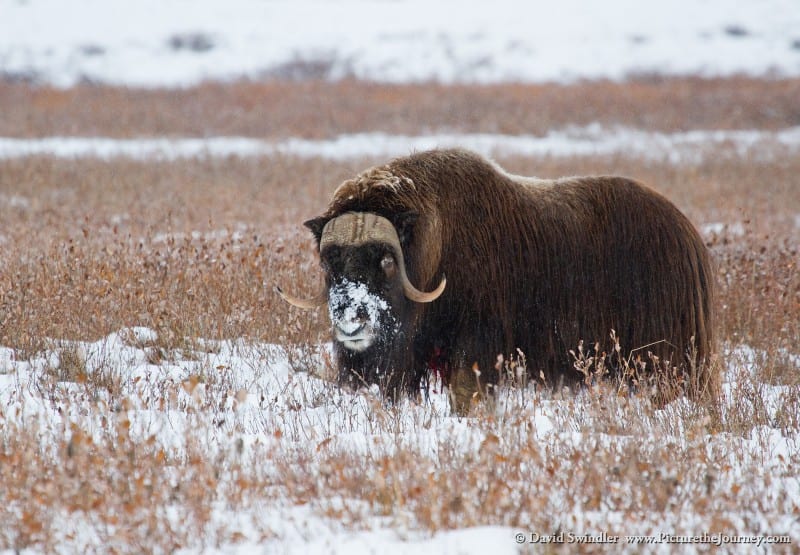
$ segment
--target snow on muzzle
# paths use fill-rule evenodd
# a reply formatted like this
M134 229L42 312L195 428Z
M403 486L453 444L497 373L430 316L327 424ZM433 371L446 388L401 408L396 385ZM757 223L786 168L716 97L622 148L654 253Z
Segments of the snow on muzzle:
M342 344L347 349L358 352L364 351L376 343L378 339L394 328L396 320L390 311L388 303L382 297L370 292L366 284L345 280L330 287L328 298L329 313L334 333L334 339Z

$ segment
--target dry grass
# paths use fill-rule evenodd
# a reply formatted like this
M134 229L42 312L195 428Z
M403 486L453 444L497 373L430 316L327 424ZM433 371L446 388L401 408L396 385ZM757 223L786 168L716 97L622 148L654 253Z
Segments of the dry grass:
M92 340L125 326L142 325L171 332L173 336L246 337L270 341L304 341L325 327L315 316L289 310L274 294L271 286L280 283L310 294L320 282L309 234L299 223L321 211L337 182L370 162L336 162L279 158L165 162L101 161L70 161L34 158L4 162L0 185L0 235L3 241L0 281L0 344L21 347L38 337ZM502 162L515 172L547 176L586 173L621 173L644 179L676 202L697 224L717 222L730 224L729 231L708 237L718 268L718 335L722 340L744 341L756 347L791 349L800 333L800 275L797 271L797 225L800 160L789 158L778 164L721 156L693 166L625 159L511 159Z
M0 317L0 344L22 347L43 337L94 339L127 325L138 324L171 331L167 336L246 337L269 339L308 337L308 318L297 319L288 329L274 315L286 312L271 290L275 283L295 284L298 273L314 276L315 264L311 243L296 223L311 213L294 204L294 198L321 197L322 183L338 172L321 161L305 163L279 159L163 163L56 161L44 158L5 162L0 203L3 242ZM297 289L310 290L317 283L302 280Z
M295 311L278 300L271 287L278 282L301 294L314 291L319 277L309 236L299 222L318 213L339 181L372 162L282 158L188 160L173 162L25 159L0 161L0 345L13 348L15 358L42 365L31 388L64 418L45 424L16 417L17 404L0 410L0 549L58 550L60 545L99 545L112 552L170 552L184 546L214 547L243 540L266 541L285 530L267 515L304 509L357 530L378 516L397 530L428 532L496 523L535 532L679 533L706 532L788 533L800 541L796 520L797 449L776 459L770 455L776 435L796 443L800 410L797 340L800 336L800 273L797 268L800 162L796 157L742 158L723 149L701 162L682 164L625 158L501 159L515 173L549 176L617 172L647 181L677 203L695 223L728 223L728 230L707 237L718 269L717 334L721 344L753 346L755 375L739 376L719 419L701 407L678 401L662 412L603 385L579 395L507 387L504 410L463 421L442 417L434 405L385 407L367 391L350 397L304 373L321 367L311 346L327 337L325 314ZM63 91L0 84L0 135L85 134L228 134L325 136L358 129L415 132L428 128L539 133L550 127L596 120L668 130L695 127L775 127L800 124L798 81L704 80L689 78L660 83L469 87L301 83L210 85L177 93L80 88ZM125 378L116 360L88 357L86 344L132 326L145 326L157 332L151 339L122 338L132 357L149 363L154 376L176 365L192 369L180 378ZM214 358L221 347L205 346L199 338L244 339L241 354L252 380ZM158 432L136 429L135 410L163 414L180 438L178 447L162 444ZM295 349L286 383L265 386L273 359L264 342ZM767 390L775 384L789 385L777 408L768 406ZM719 365L732 369L745 354L722 350ZM542 436L540 415L547 414L554 432ZM250 396L254 412L232 410ZM366 437L362 448L353 448L352 436ZM220 523L219 513L238 516Z
M571 84L456 86L431 84L389 85L347 81L335 82L242 82L231 85L211 83L184 90L161 90L113 89L84 85L66 90L0 82L0 136L31 136L64 135L130 137L156 135L239 135L259 137L299 136L317 138L367 130L414 134L427 130L443 130L540 134L568 124L583 125L596 122L666 131L697 129L777 128L800 125L800 79L763 80L750 78L708 79L693 77L664 79L646 75L629 82L594 81Z

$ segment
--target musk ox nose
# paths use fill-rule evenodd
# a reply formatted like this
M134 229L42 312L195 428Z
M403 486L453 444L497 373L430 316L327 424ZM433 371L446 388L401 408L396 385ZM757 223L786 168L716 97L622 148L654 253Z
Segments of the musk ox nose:
M344 347L353 351L362 351L367 349L377 342L386 332L387 322L393 321L388 303L379 295L369 290L368 286L364 283L350 281L345 279L333 286L329 292L329 311L335 339Z
M349 325L360 325L370 320L371 313L366 304L347 295L335 295L331 295L336 298L330 309L332 319L340 323L346 323Z
M366 324L370 323L370 317L367 308L363 304L355 307L351 307L351 310L345 310L343 315L336 324L340 330L349 335L353 335L364 329Z
M366 324L364 320L358 321L347 321L341 320L335 323L336 327L344 334L350 336L355 335L364 330Z

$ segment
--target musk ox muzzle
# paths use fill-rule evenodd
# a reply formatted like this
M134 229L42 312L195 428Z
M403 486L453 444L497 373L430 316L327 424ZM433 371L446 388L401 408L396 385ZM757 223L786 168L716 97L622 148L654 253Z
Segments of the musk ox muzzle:
M326 247L334 245L355 247L369 243L382 243L390 246L396 257L400 280L406 297L412 301L420 303L429 303L439 298L446 288L446 280L444 276L437 288L430 292L422 292L413 285L408 277L405 261L397 230L389 220L377 214L366 212L348 212L330 220L324 227L320 240L319 249L321 253ZM303 299L288 294L276 285L275 290L286 302L300 308L307 309L316 308L328 302L330 292L324 289L310 299Z

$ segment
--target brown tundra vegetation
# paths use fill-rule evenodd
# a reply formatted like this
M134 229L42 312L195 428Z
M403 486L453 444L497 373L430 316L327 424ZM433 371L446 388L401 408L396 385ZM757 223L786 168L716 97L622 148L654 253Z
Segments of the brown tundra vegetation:
M322 279L315 240L297 224L324 211L337 185L383 160L229 156L163 160L33 157L0 159L0 536L0 552L161 552L259 548L279 551L318 540L324 551L367 532L412 547L446 531L488 526L499 535L498 549L516 552L541 547L515 543L514 532L620 535L614 551L640 552L625 534L720 534L770 538L769 550L789 553L800 543L798 475L800 419L800 271L800 159L795 148L774 142L743 149L725 144L698 146L697 156L686 160L636 156L497 157L510 173L550 179L565 175L625 175L652 185L699 229L714 271L715 361L722 381L717 403L695 403L682 397L659 409L648 397L609 378L577 389L544 388L536 375L523 379L536 351L502 362L495 405L479 404L468 418L453 416L437 382L419 399L387 404L368 387L354 393L337 386L327 310L301 311L285 304L272 287L293 284L296 297L313 298ZM0 82L0 136L178 136L329 137L359 131L545 133L551 129L594 122L667 132L697 129L777 129L800 125L800 79L720 79L643 77L634 81L475 87L426 84L399 86L345 82L207 84L179 91L121 89L86 86L63 90ZM596 372L599 360L586 346L573 345L575 372ZM427 294L439 284L409 272L413 284ZM604 299L584 297L586 311L598 311ZM589 553L605 549L597 543L577 550Z

